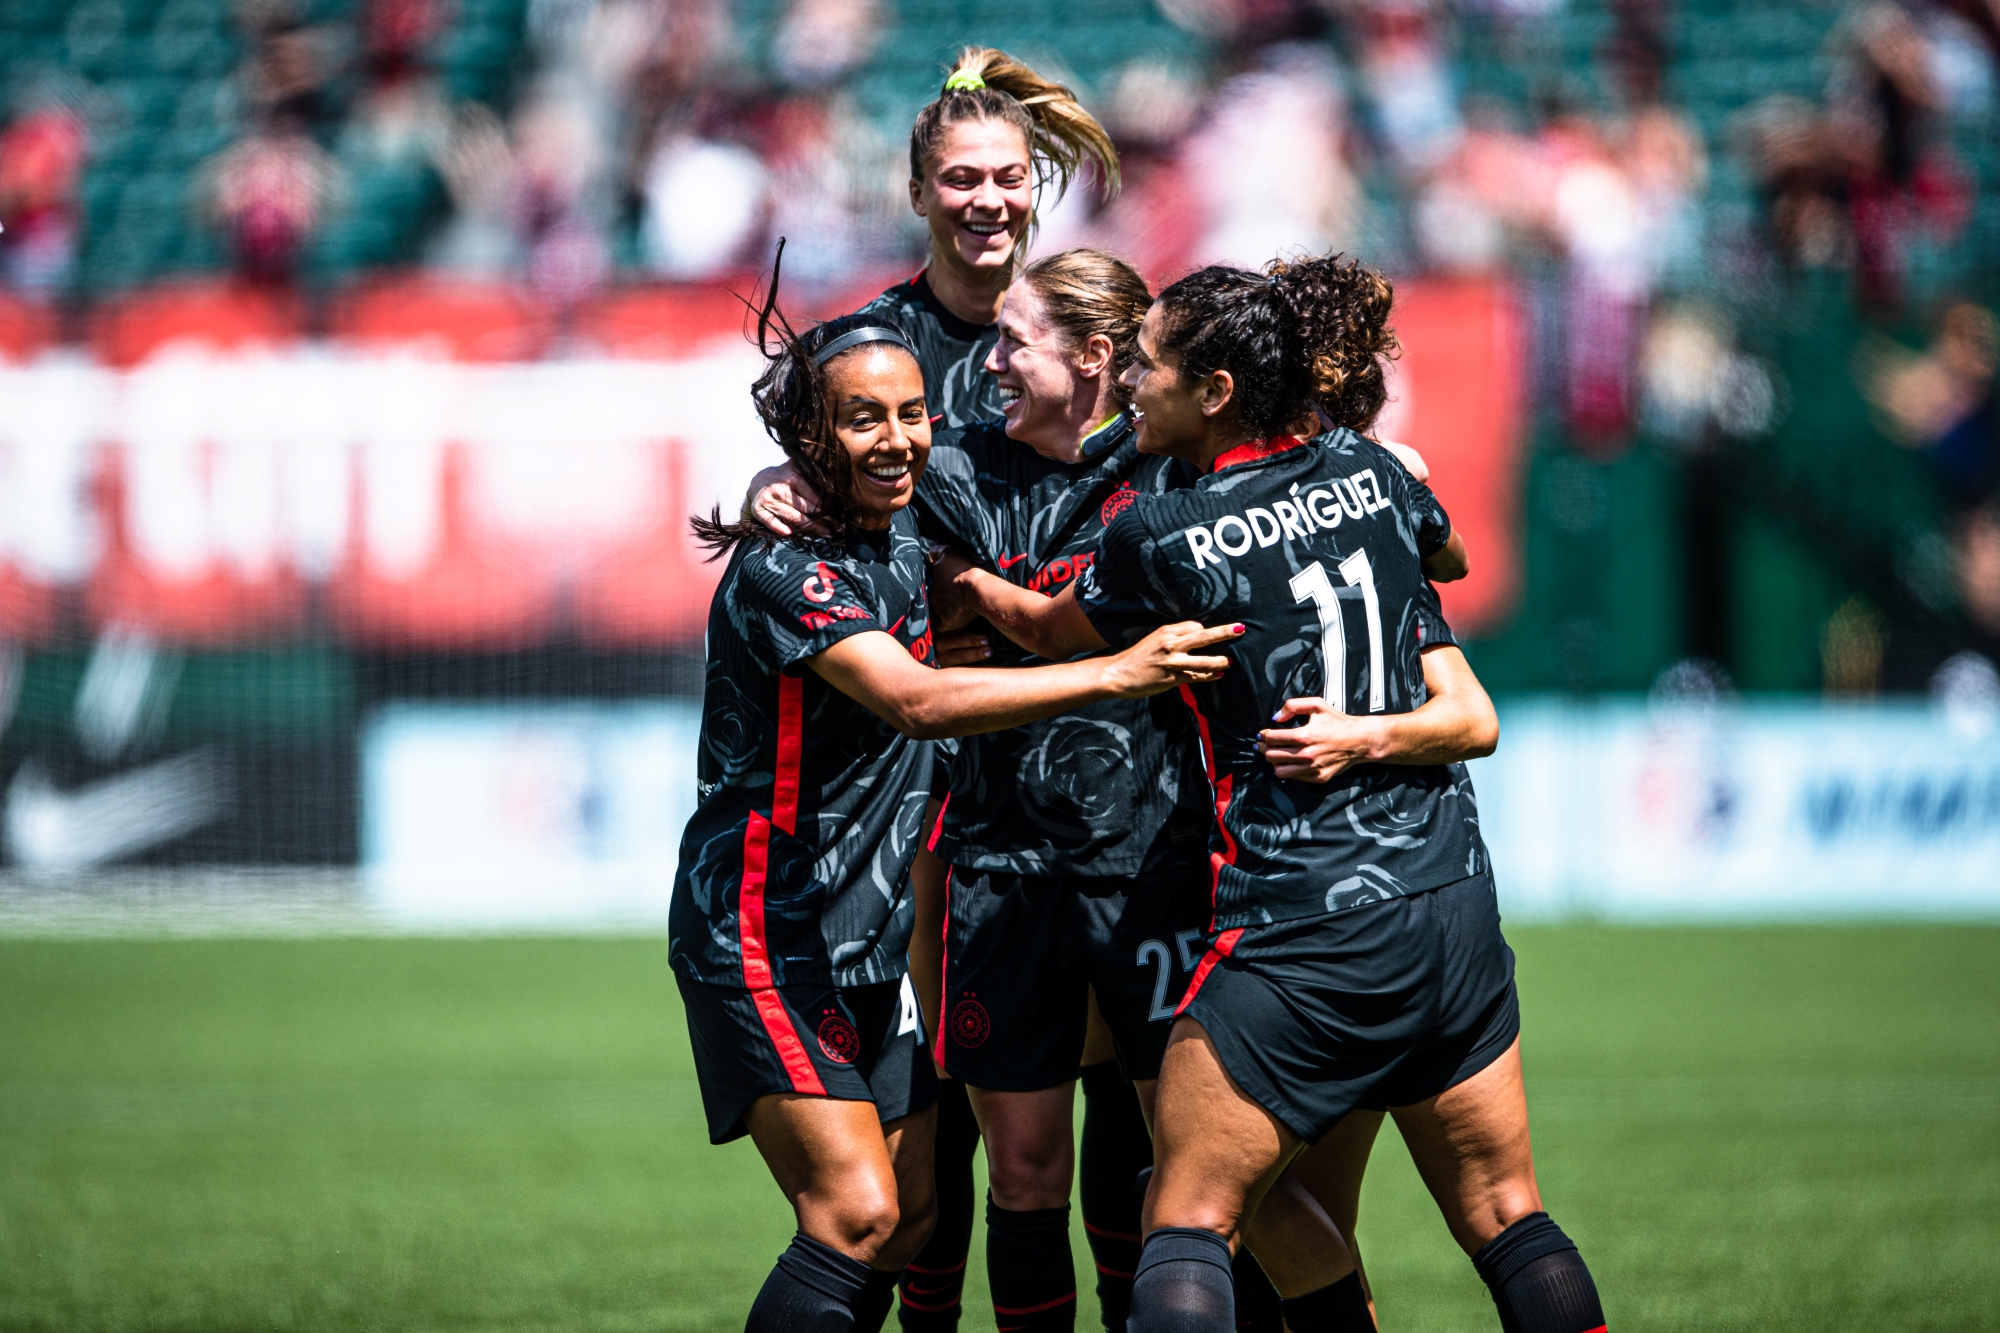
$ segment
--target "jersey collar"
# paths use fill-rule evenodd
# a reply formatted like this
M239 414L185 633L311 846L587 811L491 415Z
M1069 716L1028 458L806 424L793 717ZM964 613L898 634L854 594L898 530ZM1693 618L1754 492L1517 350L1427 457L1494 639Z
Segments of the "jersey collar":
M1218 456L1212 465L1211 472L1218 472L1228 467L1263 460L1302 446L1306 442L1296 436L1281 435L1236 446Z
M1085 461L1095 461L1122 444L1133 433L1133 421L1129 411L1120 411L1096 427L1079 442L1080 456Z

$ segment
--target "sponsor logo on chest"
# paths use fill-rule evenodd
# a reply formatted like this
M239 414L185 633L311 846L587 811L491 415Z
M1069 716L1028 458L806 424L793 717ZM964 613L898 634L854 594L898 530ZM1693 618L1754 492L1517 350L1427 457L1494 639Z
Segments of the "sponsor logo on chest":
M1191 526L1183 530L1197 569L1206 564L1222 565L1222 556L1242 556L1255 547L1269 547L1286 538L1307 539L1317 530L1334 530L1348 519L1361 520L1390 507L1372 468L1363 470L1341 479L1294 486L1290 497L1221 517L1208 524Z

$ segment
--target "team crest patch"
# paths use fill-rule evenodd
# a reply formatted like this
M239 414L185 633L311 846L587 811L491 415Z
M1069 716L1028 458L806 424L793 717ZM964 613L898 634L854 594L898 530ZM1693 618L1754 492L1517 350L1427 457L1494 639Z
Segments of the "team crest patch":
M1140 497L1129 481L1122 484L1108 496L1101 507L1100 514L1102 524L1107 527Z
M974 999L962 999L952 1010L950 1023L952 1038L958 1046L968 1049L979 1047L989 1038L991 1027L989 1016L981 1003Z
M837 1063L848 1064L854 1062L860 1052L860 1040L857 1030L843 1017L835 1015L823 1019L817 1030L818 1044L827 1058Z

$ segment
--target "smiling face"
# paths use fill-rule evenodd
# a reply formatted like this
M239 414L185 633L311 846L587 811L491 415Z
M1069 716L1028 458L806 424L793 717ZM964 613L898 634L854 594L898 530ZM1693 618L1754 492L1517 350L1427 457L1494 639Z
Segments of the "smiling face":
M947 128L923 179L911 181L913 207L929 223L933 255L966 270L996 271L1010 263L1033 211L1033 173L1027 141L1017 127L996 119L956 122Z
M1077 455L1077 410L1081 403L1087 416L1094 409L1102 377L1109 371L1110 340L1099 336L1082 348L1072 348L1048 316L1044 301L1025 278L1009 286L998 323L998 339L983 368L996 376L1008 436L1057 461L1073 461Z
M1142 452L1196 460L1212 431L1215 417L1223 405L1215 403L1214 375L1190 385L1181 376L1179 356L1162 350L1163 308L1156 304L1147 312L1138 334L1138 356L1121 378L1133 397L1133 407L1139 415L1135 445Z
M855 507L854 525L875 531L887 528L894 513L910 503L930 450L931 432L921 371L913 357L893 345L873 342L835 357L824 369L835 438L852 465L852 496Z

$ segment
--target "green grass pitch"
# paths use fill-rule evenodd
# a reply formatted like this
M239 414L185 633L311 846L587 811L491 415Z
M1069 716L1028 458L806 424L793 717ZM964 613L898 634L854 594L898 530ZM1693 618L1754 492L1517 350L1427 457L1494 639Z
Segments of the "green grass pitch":
M792 1230L787 1210L749 1144L708 1147L663 944L650 940L0 942L0 1330L736 1330L762 1276ZM1973 1330L2000 1324L2000 927L1542 929L1511 932L1520 957L1531 1101L1545 1198L1592 1262L1615 1330ZM1383 1132L1359 1234L1387 1331L1496 1329L1490 1302L1447 1236L1392 1130ZM976 1257L967 1329L991 1329ZM1080 1329L1096 1327L1079 1227Z

